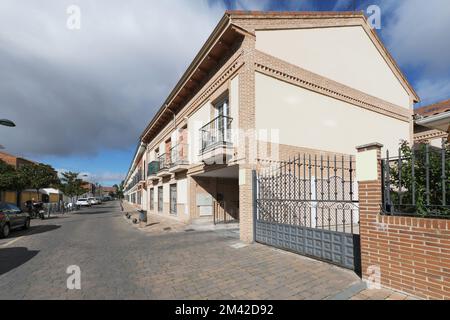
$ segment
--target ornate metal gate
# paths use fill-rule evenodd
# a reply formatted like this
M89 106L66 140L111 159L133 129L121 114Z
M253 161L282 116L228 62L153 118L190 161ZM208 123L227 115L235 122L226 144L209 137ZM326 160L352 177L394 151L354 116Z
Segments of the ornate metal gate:
M255 238L258 242L330 262L359 272L360 265L359 216L357 186L355 178L355 163L353 157L300 155L294 159L272 165L254 174L254 194L255 204L254 208Z

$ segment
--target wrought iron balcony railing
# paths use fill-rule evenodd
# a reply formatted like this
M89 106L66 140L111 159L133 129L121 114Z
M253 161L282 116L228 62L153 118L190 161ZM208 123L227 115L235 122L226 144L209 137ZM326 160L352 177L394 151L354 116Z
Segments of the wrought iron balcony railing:
M180 143L171 148L170 153L171 151L171 166L181 165L184 164L188 164L188 144L184 143Z
M151 161L148 165L147 175L150 176L154 176L159 170L159 162L157 161Z
M131 189L138 183L142 180L143 180L142 170L140 168L135 175L133 177L128 185L125 189L125 191L127 191Z
M233 119L231 117L225 116L220 115L212 120L201 128L200 129L200 153L202 153L217 146L222 145L228 145L232 143L231 134L231 123Z
M170 154L168 154L164 153L158 157L159 167L159 171L166 169L168 169L170 165Z

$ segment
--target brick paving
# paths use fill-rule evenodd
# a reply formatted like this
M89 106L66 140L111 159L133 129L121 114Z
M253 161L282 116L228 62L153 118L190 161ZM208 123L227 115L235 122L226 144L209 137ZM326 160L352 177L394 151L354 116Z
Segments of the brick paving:
M188 228L188 225L173 218L161 215L155 214L147 213L147 222L138 223L136 224L132 223L133 219L137 219L139 222L139 214L136 207L128 203L124 202L123 205L124 213L130 213L131 217L127 221L140 230L146 232L154 234L163 234L173 232L178 232L183 231Z
M11 238L0 240L0 261L16 261L0 269L0 299L295 299L329 299L353 286L361 284L359 277L352 272L329 264L259 244L246 245L239 241L239 230L193 231L183 231L161 234L140 231L126 222L117 204L107 203L61 219L42 220L28 232L14 233ZM66 267L75 264L81 268L81 290L67 290L66 285ZM392 292L388 295L365 290L354 295L353 299L379 298L400 298ZM16 238L13 244L8 243Z
M379 289L368 289L361 291L350 298L350 300L418 300L419 298L403 293L396 292L385 288Z

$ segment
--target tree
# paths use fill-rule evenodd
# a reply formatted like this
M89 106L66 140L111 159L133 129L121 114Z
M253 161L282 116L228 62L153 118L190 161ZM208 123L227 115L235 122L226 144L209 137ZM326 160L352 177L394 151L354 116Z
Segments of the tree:
M40 164L27 164L20 167L18 171L20 176L23 180L26 187L37 190L38 200L40 200L39 189L50 187L57 187L61 184L56 172L50 165Z
M124 181L122 180L120 184L121 185L118 185L116 184L112 186L116 188L116 196L120 199L124 198L123 197L123 187Z
M82 180L78 178L79 173L68 171L70 172L66 172L62 173L61 184L61 188L64 194L72 198L72 197L77 196L83 193L85 191L82 187Z
M390 163L391 201L395 204L400 204L400 198L403 206L402 210L411 213L417 213L425 216L429 211L445 215L450 214L449 208L442 206L443 192L446 194L446 199L450 199L450 182L448 179L450 176L450 146L448 143L443 146L443 150L434 148L425 144L419 144L411 148L407 142L403 141L400 145L401 161L401 167L397 159ZM415 205L411 205L413 202L413 184L414 186L414 199ZM443 184L443 168L446 178ZM430 205L427 204L427 197L429 197ZM427 192L427 175L428 177L428 195ZM413 162L414 164L414 179L413 176ZM446 154L442 158L442 152Z
M17 174L15 168L11 165L8 164L2 160L0 160L0 191L16 190L15 189L15 187L17 178Z

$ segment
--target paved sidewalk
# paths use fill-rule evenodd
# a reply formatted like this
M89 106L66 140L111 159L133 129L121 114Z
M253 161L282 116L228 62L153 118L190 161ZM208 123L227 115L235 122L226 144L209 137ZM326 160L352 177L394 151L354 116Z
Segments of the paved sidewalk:
M149 249L152 253L150 262L145 259L136 262L150 272L141 276L139 281L143 287L150 286L157 299L340 299L363 300L395 300L414 299L412 297L386 289L367 289L365 284L354 272L326 263L257 243L249 245L240 242L238 229L225 229L201 231L192 229L192 225L184 224L160 215L148 214L147 226L133 225L148 236ZM139 216L136 208L124 202L124 212L129 212L133 214L129 221Z
M255 299L259 300L272 299L385 299L404 298L392 292L383 290L366 290L361 280L354 272L302 256L256 243L249 245L241 243L238 229L224 229L212 231L144 232L126 222L117 202L112 202L83 210L78 214L63 218L36 221L29 230L14 231L9 238L0 240L0 299ZM67 268L72 265L80 266L81 273L81 290L67 290Z
M187 229L188 225L172 218L160 215L155 214L147 213L147 223L139 223L139 213L137 208L127 203L123 203L124 213L129 213L131 214L130 218L126 220L141 231L154 234L163 234L171 232L182 232ZM137 219L138 223L136 224L133 223L133 219Z
M419 298L406 294L393 291L385 288L379 289L366 289L352 296L349 300L419 300Z

